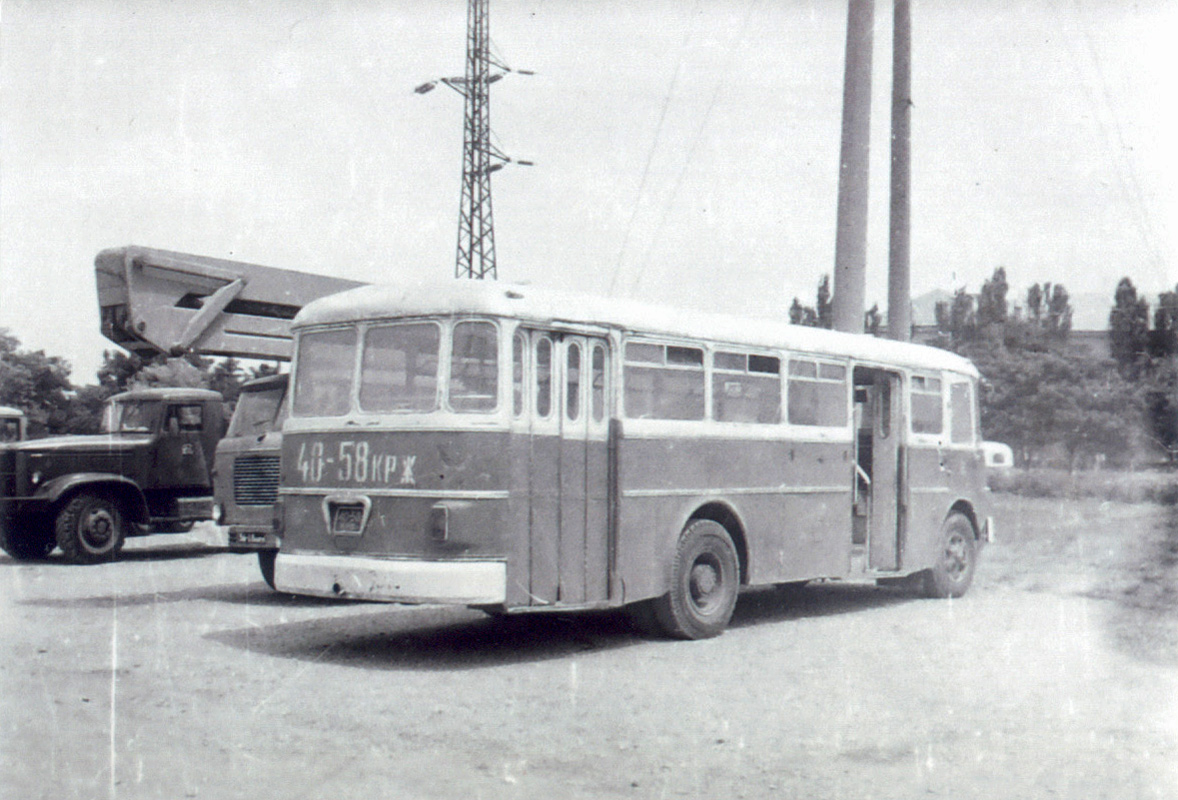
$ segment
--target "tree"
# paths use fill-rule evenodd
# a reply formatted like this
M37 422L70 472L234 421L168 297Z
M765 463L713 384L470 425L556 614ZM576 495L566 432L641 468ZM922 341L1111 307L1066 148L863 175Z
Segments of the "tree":
M813 327L832 328L833 324L833 311L829 275L823 275L819 282L815 306L805 306L795 296L789 312L790 323Z
M879 309L878 303L876 303L865 313L864 326L865 332L873 336L880 336L882 325L882 315Z
M235 403L240 393L241 387L245 380L245 373L237 359L229 357L214 364L208 376L208 388L220 393L227 404L231 405Z
M817 292L816 306L818 326L827 329L833 328L833 315L832 298L830 284L830 275L824 274L820 280Z
M27 416L31 436L64 431L70 402L68 394L72 389L69 363L62 358L46 356L45 352L23 350L18 339L10 334L8 329L0 328L0 404L21 408Z
M1137 376L1141 365L1140 361L1147 348L1149 317L1149 303L1143 298L1139 298L1135 287L1127 276L1118 281L1114 296L1114 308L1110 311L1109 322L1110 352L1123 376Z
M1065 286L1056 282L1051 288L1047 306L1047 314L1044 324L1047 333L1054 338L1065 340L1070 332L1073 312L1070 303L1070 298Z
M1006 324L1008 316L1008 308L1006 296L1009 289L1006 276L1006 270L1002 267L997 267L991 278L984 282L978 296L977 307L977 319L979 327L984 329L990 326Z
M1153 329L1148 335L1148 352L1151 359L1165 359L1178 355L1178 286L1174 292L1164 292L1159 295L1158 305L1155 311Z

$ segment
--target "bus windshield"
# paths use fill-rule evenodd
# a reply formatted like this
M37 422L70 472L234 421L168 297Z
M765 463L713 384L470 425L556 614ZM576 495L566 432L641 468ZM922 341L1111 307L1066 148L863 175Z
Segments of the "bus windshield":
M274 430L280 423L280 410L285 390L284 386L279 385L263 390L242 392L238 399L227 433L227 437L258 436Z
M493 412L499 405L498 327L492 322L479 320L418 320L370 324L362 333L354 328L304 332L298 342L297 369L292 408L295 416L341 416L353 410L368 413L428 413L443 409L463 413ZM448 354L448 367L443 375L443 353ZM359 381L354 372L359 363Z
M109 404L104 414L103 419L102 431L107 433L120 432L147 433L152 431L155 418L158 414L159 403L154 401L130 401Z

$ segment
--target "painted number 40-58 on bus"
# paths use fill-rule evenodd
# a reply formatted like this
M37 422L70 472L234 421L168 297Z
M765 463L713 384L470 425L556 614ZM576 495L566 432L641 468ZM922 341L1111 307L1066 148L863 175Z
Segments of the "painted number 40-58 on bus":
M319 483L326 479L339 482L350 482L362 484L382 484L415 485L414 467L417 456L374 451L368 441L341 440L332 455L322 440L311 441L300 444L296 467L304 483Z

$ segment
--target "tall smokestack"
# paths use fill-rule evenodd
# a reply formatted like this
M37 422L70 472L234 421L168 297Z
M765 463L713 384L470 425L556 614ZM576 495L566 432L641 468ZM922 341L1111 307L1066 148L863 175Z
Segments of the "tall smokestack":
M833 325L836 330L861 333L864 329L865 285L869 176L871 82L873 31L873 0L849 0L840 160L833 304Z
M894 0L892 116L891 151L889 264L887 328L889 338L908 342L911 336L910 235L910 133L911 97L911 24L909 0Z

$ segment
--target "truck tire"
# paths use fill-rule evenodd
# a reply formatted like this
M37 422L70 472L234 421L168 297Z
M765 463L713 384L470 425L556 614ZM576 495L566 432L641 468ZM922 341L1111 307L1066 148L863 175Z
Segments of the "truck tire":
M0 528L0 547L16 561L33 561L44 560L52 551L56 545L52 533L43 525L34 524L31 520L14 519L9 526Z
M124 543L126 534L126 521L119 503L101 494L82 493L72 498L59 512L56 519L56 540L69 562L77 564L89 564L114 560Z

